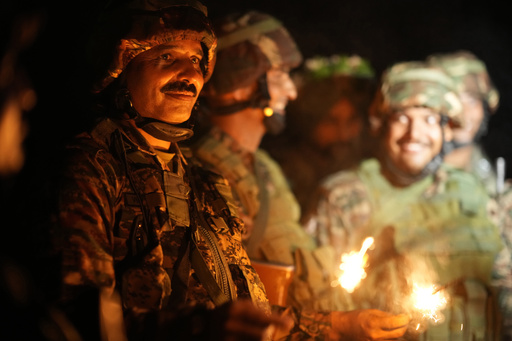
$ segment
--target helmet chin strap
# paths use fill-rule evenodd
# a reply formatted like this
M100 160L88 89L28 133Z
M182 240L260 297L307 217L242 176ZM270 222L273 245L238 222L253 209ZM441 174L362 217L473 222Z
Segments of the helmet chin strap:
M177 125L168 123L160 120L141 116L139 112L133 107L129 91L126 89L121 89L116 93L115 102L116 108L124 113L128 114L129 119L133 119L137 127L145 131L145 132L158 139L170 142L178 142L189 138L193 136L193 131L191 128L193 125L190 119L186 122Z
M253 95L249 100L222 107L213 108L204 107L203 110L208 113L214 115L228 115L236 113L248 108L255 108L263 110L264 117L263 122L265 126L267 133L276 134L282 132L285 127L285 116L280 114L275 113L273 109L269 106L270 98L268 90L266 74L265 72L258 80L258 85L257 89Z

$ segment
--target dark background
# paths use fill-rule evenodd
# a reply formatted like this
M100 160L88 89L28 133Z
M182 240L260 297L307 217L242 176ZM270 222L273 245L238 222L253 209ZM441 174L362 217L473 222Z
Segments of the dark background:
M203 0L209 10L210 17L214 18L228 12L255 9L267 12L282 21L289 30L306 58L317 55L348 54L357 54L369 60L377 73L394 62L424 58L431 53L467 49L486 62L490 74L500 92L501 100L498 112L491 118L488 135L483 138L484 148L492 158L503 156L507 161L507 175L512 178L512 102L512 71L511 12L506 1L494 1L477 2L457 0L347 0L333 1L251 0L227 1ZM83 94L88 90L83 81L85 67L84 48L90 28L94 25L94 18L105 3L97 0L65 3L43 2L28 2L28 7L34 6L42 11L45 19L40 35L27 56L27 65L40 99L37 106L30 114L31 135L27 143L29 158L39 159L64 137L73 133L87 114L85 110Z

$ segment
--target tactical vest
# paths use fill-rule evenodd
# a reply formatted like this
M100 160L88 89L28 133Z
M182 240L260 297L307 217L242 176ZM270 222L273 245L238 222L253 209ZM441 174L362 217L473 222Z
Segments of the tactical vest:
M379 241L397 252L389 252L377 260L369 260L372 264L367 278L363 280L355 295L363 307L370 307L397 312L407 311L417 317L411 303L406 300L415 283L421 285L425 284L448 285L445 290L450 296L449 306L442 312L445 321L431 326L420 336L420 340L496 340L499 336L499 315L495 303L494 290L489 286L493 263L502 246L499 230L491 221L487 214L488 197L483 189L471 175L445 166L435 177L428 177L406 188L395 188L380 174L380 165L375 159L363 162L358 171L358 176L367 189L372 210L371 218L367 226L359 231L360 235L355 240L359 246L365 236L380 237L384 231L394 230L393 238ZM412 331L409 336L413 339L418 335ZM419 318L418 325L426 323L424 319ZM353 249L359 248L353 244Z
M224 175L230 183L244 211L254 222L253 228L244 244L251 259L266 262L289 265L295 265L295 275L288 291L288 304L301 308L324 310L343 310L346 304L340 293L330 285L332 280L329 269L333 268L334 253L329 246L318 248L312 238L306 234L299 222L300 216L300 208L288 185L279 165L263 150L257 150L254 154L254 171L245 165L241 155L229 149L226 144L233 143L228 136L223 136L227 141L222 141L211 135L206 135L193 147L195 155L206 165L210 165L216 172Z
M96 131L96 137L110 142L110 151L121 163L128 181L119 197L120 204L116 214L116 224L113 228L114 239L114 254L117 282L125 308L161 309L200 304L211 308L237 298L251 298L259 308L269 311L268 302L262 285L243 250L240 236L243 225L237 215L229 187L222 177L212 172L206 171L194 160L185 158L178 146L174 145L174 154L167 167L162 167L162 161L155 153L141 148L123 133L114 122L107 120Z

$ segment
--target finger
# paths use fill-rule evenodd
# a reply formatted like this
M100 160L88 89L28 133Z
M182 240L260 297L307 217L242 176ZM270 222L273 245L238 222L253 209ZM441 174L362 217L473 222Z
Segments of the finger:
M403 326L392 330L384 331L381 333L379 338L376 339L380 340L395 340L403 336L407 330L407 326Z
M406 327L410 321L410 317L408 315L404 314L401 314L390 317L386 317L381 319L380 323L381 325L381 329L386 330L391 330L399 328Z

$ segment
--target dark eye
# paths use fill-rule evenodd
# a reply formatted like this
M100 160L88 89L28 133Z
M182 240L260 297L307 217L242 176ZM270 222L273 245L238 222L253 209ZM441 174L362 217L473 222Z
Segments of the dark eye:
M191 60L193 64L199 64L201 61L202 60L198 57L191 57Z
M166 53L159 56L161 57L158 57L162 60L167 61L172 59L172 58L171 54Z

